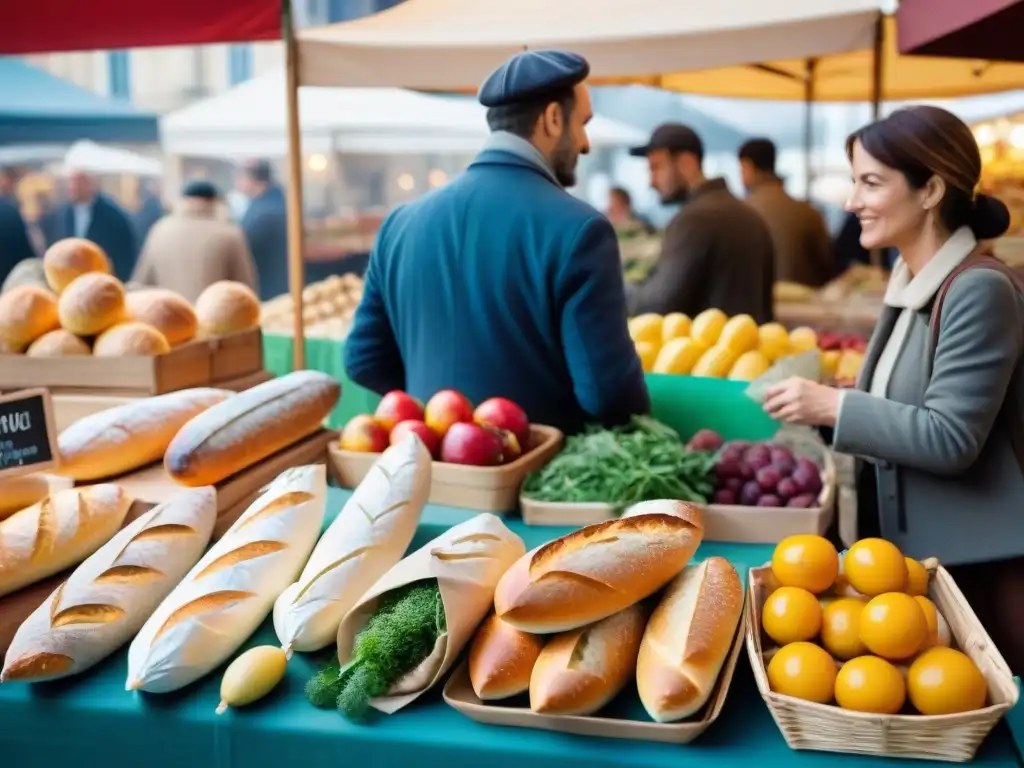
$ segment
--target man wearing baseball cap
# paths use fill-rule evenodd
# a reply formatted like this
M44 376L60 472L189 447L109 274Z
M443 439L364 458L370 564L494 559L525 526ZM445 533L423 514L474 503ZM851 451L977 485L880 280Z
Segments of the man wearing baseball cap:
M630 314L681 312L692 317L706 309L719 308L728 315L749 314L760 324L773 318L772 290L774 279L773 245L767 226L757 213L730 193L723 178L705 179L702 167L704 151L702 140L690 127L677 123L666 123L657 128L646 145L631 150L631 154L647 158L652 186L665 204L683 204L664 232L661 254L650 274L641 284L628 286Z

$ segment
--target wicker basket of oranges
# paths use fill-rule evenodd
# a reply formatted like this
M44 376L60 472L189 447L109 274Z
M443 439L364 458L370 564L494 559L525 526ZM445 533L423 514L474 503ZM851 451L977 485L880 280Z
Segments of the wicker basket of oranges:
M1016 702L1019 694L1011 673L948 572L932 559L921 562L905 557L892 543L879 539L862 539L841 556L832 544L821 536L797 535L779 542L770 565L750 570L746 645L758 687L788 745L794 749L968 762L995 725Z

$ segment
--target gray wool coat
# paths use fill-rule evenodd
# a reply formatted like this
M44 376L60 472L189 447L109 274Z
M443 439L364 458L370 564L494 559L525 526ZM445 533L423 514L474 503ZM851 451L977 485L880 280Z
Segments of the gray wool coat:
M872 336L856 389L846 391L835 432L834 447L837 451L871 459L877 475L878 505L882 535L914 558L933 556L950 565L996 560L1024 554L1024 474L1010 442L1013 420L1024 421L1024 376L1020 367L1024 340L1024 301L1009 277L989 269L975 269L958 276L950 286L942 306L939 336L932 362L927 359L931 345L928 308L915 313L901 351L892 370L885 399L869 394L870 381L901 310L886 306Z

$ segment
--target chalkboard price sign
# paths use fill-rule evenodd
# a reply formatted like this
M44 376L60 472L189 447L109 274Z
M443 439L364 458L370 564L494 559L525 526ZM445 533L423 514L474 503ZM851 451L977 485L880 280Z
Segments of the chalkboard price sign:
M21 390L0 398L0 477L39 471L56 466L58 455L52 403L49 391L45 389Z

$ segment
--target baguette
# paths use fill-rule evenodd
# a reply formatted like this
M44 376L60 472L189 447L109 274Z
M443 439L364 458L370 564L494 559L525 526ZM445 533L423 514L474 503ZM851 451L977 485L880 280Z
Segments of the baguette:
M232 396L233 392L212 388L195 388L144 399L98 412L75 422L59 435L58 444L61 457L59 473L79 481L88 481L125 473L159 460L178 431L195 416Z
M15 513L40 501L50 494L50 485L45 475L38 474L29 474L0 480L0 521Z
M258 385L207 410L187 423L169 444L165 457L165 469L172 479L186 486L213 485L255 464L318 430L340 397L341 385L325 373L306 370L291 373Z
M648 513L591 525L555 540L523 556L502 578L495 593L495 609L498 617L520 630L541 634L572 630L610 616L647 597L662 587L684 568L701 541L704 532L700 507L677 501L661 501L663 513Z
M323 465L298 467L282 473L204 556L148 619L129 647L127 689L160 693L176 690L204 676L227 659L262 624L280 593L298 576L315 543L323 521L326 492L326 471Z
M6 657L0 681L37 682L71 676L89 669L129 641L202 554L208 544L217 514L215 490L208 488L187 491L141 515L83 562L18 629Z
M591 625L557 635L545 646L533 668L529 688L531 709L537 713L563 715L590 715L601 709L625 687L636 668L637 655L644 629L645 613L640 604L634 604Z
M710 696L729 652L742 615L744 596L742 583L734 567L723 557L711 557L699 564L686 568L667 588L648 624L640 647L637 666L637 682L640 698L649 715L657 722L671 722L691 716L703 707Z
M420 515L429 495L431 480L431 456L421 440L411 433L405 440L386 450L354 492L315 548L298 581L287 588L276 601L273 615L275 630L286 651L316 651L335 643L339 626L346 613L373 584L401 559L415 535Z
M504 622L492 613L479 627L473 639L469 653L469 675L473 689L479 699L486 701L504 699L529 691L532 671L545 643L545 637L523 632Z
M8 594L80 562L108 541L120 528L131 505L131 499L119 486L104 484L62 491L16 513L0 523L0 596Z

